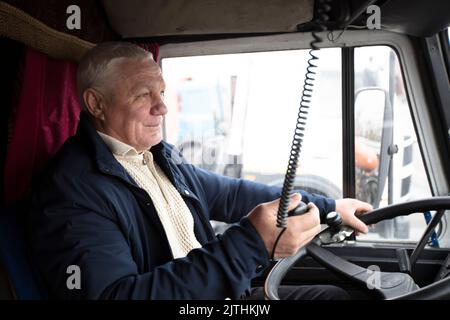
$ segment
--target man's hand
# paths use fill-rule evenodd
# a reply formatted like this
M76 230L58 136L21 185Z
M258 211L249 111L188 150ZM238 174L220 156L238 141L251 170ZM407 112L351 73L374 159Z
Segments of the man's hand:
M348 198L336 200L336 211L340 214L342 218L343 224L351 227L357 232L368 233L368 227L361 220L356 218L367 212L373 210L373 208L370 204L354 199Z
M277 258L289 256L294 254L302 247L309 243L320 230L320 220L318 208L312 203L308 203L308 212L302 215L288 218L288 226L278 243L275 254ZM276 227L276 220L279 203L279 199L271 202L261 204L256 207L249 213L248 218L258 232L265 244L267 251L272 254L273 245L282 229ZM292 195L288 210L292 210L300 203L301 195L297 193Z

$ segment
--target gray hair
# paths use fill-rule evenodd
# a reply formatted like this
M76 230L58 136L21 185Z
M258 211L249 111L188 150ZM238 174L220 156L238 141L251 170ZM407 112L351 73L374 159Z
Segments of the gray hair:
M107 90L107 85L111 83L111 79L115 79L114 74L116 71L117 64L124 58L128 58L140 60L147 60L153 58L152 54L137 45L125 42L106 42L97 45L91 49L84 55L79 63L77 71L77 91L79 100L82 107L85 111L87 109L84 102L83 95L84 91L89 88L93 88L99 90L103 93Z

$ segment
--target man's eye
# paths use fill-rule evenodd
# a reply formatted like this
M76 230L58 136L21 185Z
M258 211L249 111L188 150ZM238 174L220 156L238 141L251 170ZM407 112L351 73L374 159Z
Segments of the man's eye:
M147 92L141 94L140 95L139 93L138 98L146 97L149 96L149 93Z
M163 99L165 95L165 93L166 92L162 91L161 90L160 95Z

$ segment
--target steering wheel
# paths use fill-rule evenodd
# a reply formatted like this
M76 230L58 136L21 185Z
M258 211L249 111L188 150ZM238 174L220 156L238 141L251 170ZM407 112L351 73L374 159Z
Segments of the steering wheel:
M311 242L292 256L279 260L272 269L266 279L264 289L266 299L279 301L278 288L285 275L300 258L309 255L322 265L331 271L357 285L375 290L377 294L384 299L450 299L450 276L421 288L420 289L409 274L398 272L381 272L364 268L343 259L327 250L322 246L333 243L342 242L352 234L353 230L347 226L341 225L330 225L319 233ZM435 210L439 210L436 214L442 216L446 209L450 209L450 196L442 196L396 204L374 210L360 217L363 222L369 225L385 220L414 213ZM417 258L423 250L439 219L439 216L435 224L430 223L412 254Z

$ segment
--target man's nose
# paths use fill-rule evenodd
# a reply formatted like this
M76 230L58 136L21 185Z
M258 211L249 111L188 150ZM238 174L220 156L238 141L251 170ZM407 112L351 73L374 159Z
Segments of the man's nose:
M168 110L166 105L165 105L163 101L158 101L151 109L151 114L156 116L163 115L167 114Z

